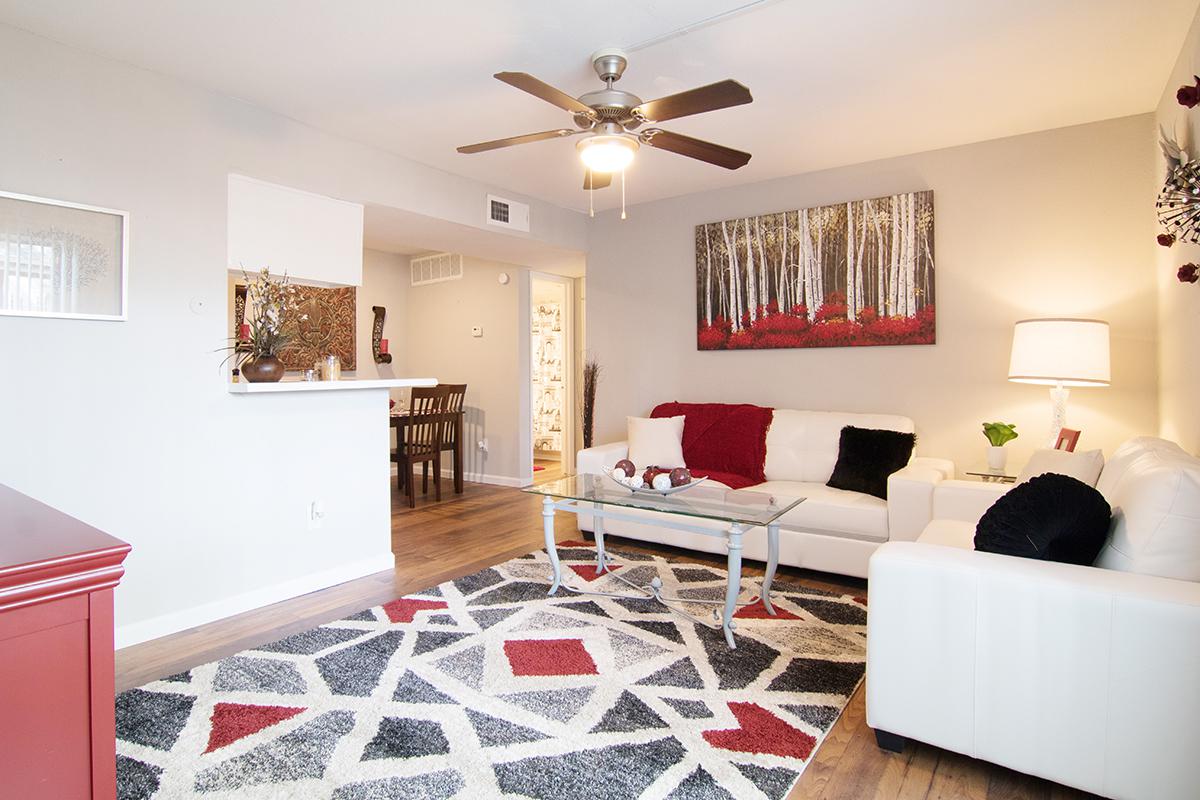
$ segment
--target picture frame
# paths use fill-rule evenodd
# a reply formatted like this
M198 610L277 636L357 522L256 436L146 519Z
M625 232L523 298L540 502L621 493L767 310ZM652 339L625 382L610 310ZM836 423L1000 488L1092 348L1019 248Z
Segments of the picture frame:
M1076 429L1061 428L1054 449L1070 452L1074 452L1080 435L1081 431Z
M0 315L126 322L128 315L128 263L129 215L126 211L30 195L0 191Z
M921 345L936 345L935 203L933 190L928 189L706 223L695 226L694 247L696 266L696 346L699 351Z

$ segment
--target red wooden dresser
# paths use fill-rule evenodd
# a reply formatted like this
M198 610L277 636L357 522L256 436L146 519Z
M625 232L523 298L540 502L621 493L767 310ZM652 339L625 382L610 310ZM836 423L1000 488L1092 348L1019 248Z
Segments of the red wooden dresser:
M110 800L115 797L113 590L120 580L130 545L0 484L0 796L28 800L72 800L82 798Z

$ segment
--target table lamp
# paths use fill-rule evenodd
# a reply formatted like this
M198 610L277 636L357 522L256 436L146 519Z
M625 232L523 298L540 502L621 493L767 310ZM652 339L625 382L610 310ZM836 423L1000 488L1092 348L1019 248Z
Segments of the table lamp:
M1103 320L1047 318L1023 320L1015 323L1008 377L1009 381L1052 386L1050 393L1053 406L1050 446L1053 447L1066 421L1066 405L1070 387L1107 386L1110 382L1109 324Z

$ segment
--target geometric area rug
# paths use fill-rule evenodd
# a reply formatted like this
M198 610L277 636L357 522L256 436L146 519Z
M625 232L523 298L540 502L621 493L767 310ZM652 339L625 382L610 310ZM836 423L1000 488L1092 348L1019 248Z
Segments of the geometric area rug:
M542 550L468 576L123 693L116 700L119 798L326 798L337 800L518 797L569 800L644 798L784 798L862 680L865 663L865 600L777 582L773 588L774 618L757 603L738 610L735 651L728 650L722 632L697 624L648 601L547 593L550 567ZM695 599L724 597L725 572L714 567L670 563L661 557L616 551L619 573L640 586L659 576L666 594ZM582 541L559 544L566 580L574 586L624 592L628 588L614 578L594 576L595 549ZM713 606L694 604L689 610L705 619ZM745 579L743 596L760 588L757 580Z

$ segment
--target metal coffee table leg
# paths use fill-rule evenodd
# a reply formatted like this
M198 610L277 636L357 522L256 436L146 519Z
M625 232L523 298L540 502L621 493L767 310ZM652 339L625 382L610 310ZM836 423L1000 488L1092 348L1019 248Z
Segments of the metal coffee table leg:
M596 574L599 575L608 570L608 566L604 543L604 520L602 516L593 516L593 532L597 554L597 559Z
M556 549L554 520L555 512L555 502L550 496L546 496L543 501L543 508L542 512L545 546L553 571L550 577L552 584L548 594L553 596L557 591L561 582L561 567Z
M779 530L778 525L768 525L767 529L768 545L768 559L765 574L762 582L761 599L765 608L770 615L775 616L776 612L770 601L770 589L777 570L779 554Z
M732 649L736 649L733 633L734 624L733 616L737 608L737 601L740 590L741 564L742 558L742 536L745 531L745 526L734 523L729 529L727 536L728 560L728 578L722 627L728 646Z

